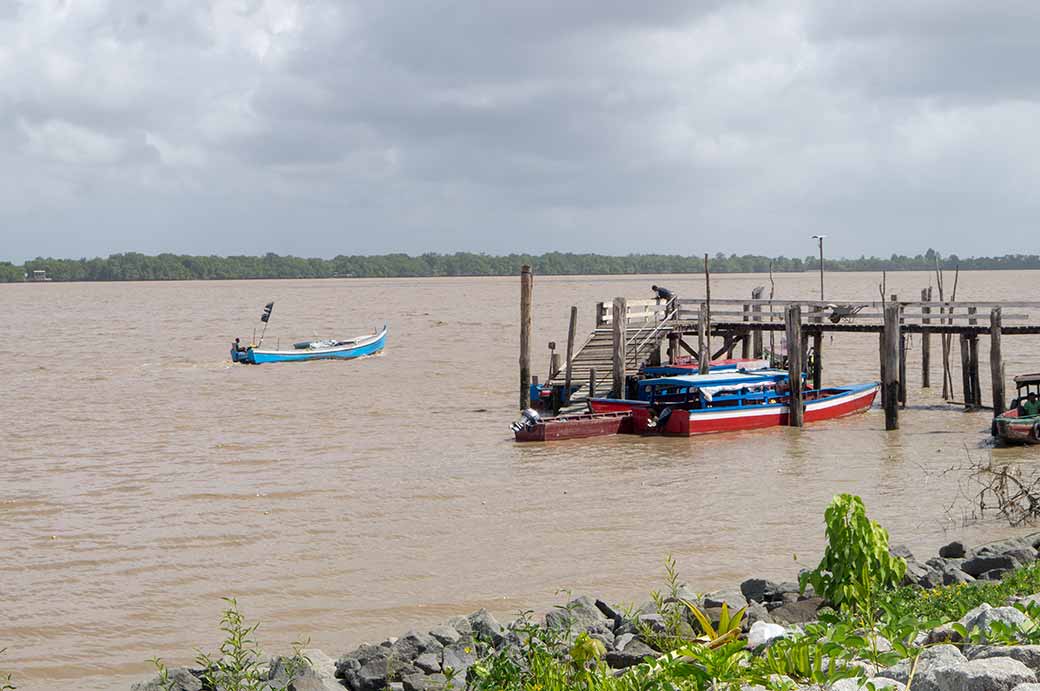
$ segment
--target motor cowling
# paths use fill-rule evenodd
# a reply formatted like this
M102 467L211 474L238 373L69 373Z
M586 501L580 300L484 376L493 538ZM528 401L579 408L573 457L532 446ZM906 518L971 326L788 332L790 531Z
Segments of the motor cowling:
M512 422L511 428L514 433L531 427L540 422L540 416L538 412L531 408L528 408L521 412L521 418L513 423Z

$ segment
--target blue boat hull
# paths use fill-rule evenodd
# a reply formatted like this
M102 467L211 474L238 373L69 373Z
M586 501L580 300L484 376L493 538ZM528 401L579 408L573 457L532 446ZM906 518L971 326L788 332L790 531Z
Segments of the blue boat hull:
M249 348L239 357L238 361L253 364L257 364L277 362L293 362L330 359L340 359L347 360L375 354L384 350L388 329L384 327L381 332L375 335L356 339L352 344L328 348L304 349L290 351Z

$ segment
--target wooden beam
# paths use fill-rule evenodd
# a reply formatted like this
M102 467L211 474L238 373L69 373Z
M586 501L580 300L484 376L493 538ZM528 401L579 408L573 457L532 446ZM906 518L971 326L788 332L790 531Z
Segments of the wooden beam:
M990 361L994 417L1001 415L1005 410L1005 375L1001 344L1001 307L995 307L991 309L990 320L990 332L991 336L990 355Z
M967 334L961 334L959 339L960 343L960 351L962 382L964 396L965 409L971 409L974 400L974 397L971 391L970 359L970 346Z
M884 400L886 430L897 430L899 426L898 414L899 390L899 342L901 329L899 323L899 304L894 301L885 306L885 316L883 346L883 385L885 393Z
M531 343L533 285L533 277L530 265L523 265L521 269L521 285L520 314L521 324L519 365L520 369L520 409L524 410L530 407L531 369L530 347Z
M752 337L752 357L760 359L763 355L763 342L761 330L754 330ZM752 315L752 322L760 322L762 308L761 304L757 303L751 307ZM752 292L752 300L757 301L761 299L765 287L756 287Z
M813 388L819 390L822 386L822 369L823 365L822 342L822 331L813 332L813 352L814 354L812 366L812 372Z
M804 410L802 387L802 375L801 328L801 308L797 304L786 307L785 320L788 349L789 397L789 425L793 427L802 427Z
M700 312L698 320L698 338L699 364L699 374L708 374L710 367L709 357L710 355L710 335L707 330L708 328L708 309L705 303L701 303Z
M568 401L570 397L572 384L572 367L574 355L574 347L577 325L578 310L577 306L572 306L570 312L570 317L568 331L566 358L565 391L565 396Z
M596 368L590 368L589 372L588 395L588 399L594 398L596 394Z
M922 380L922 388L930 388L930 331L924 328L921 333ZM932 288L922 289L921 296L923 302L931 302ZM926 327L931 323L931 318L922 316L922 325ZM922 307L922 315L929 315L931 311L931 307Z
M751 340L746 332L741 339L741 359L747 359L750 357L751 347ZM750 305L746 303L743 306L743 322L748 323L750 319L749 315L750 313Z
M627 305L625 297L615 297L612 304L613 335L612 395L617 398L624 398L625 393L627 320Z

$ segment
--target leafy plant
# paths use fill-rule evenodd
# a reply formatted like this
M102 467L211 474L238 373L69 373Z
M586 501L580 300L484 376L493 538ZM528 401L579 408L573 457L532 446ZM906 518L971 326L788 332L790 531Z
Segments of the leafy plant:
M888 551L888 532L876 522L868 518L861 497L841 493L835 497L825 512L827 544L823 558L815 570L804 573L798 578L802 592L809 585L836 607L865 610L872 609L878 591L898 586L906 571L906 562Z
M730 616L727 603L723 602L720 614L720 619L718 627L714 627L708 616L695 605L684 598L682 602L700 625L704 635L694 641L703 644L709 648L718 647L738 637L741 632L741 623L748 607L741 608L736 614Z
M656 650L668 652L684 645L692 636L693 632L685 617L686 608L682 597L683 591L679 578L676 562L670 554L665 560L665 582L666 588L664 592L655 590L650 593L650 598L662 619L660 631L652 624L640 619L637 612L628 617L634 621L640 637Z
M228 605L222 613L220 628L224 635L224 639L219 648L219 655L215 657L199 651L194 661L203 669L202 680L205 687L225 691L288 691L294 678L310 661L300 650L302 643L293 643L293 656L282 659L285 681L279 686L271 680L264 656L255 637L260 622L248 626L235 598L223 598ZM171 691L174 684L164 663L158 658L152 658L152 662L158 671L160 686L166 691Z
M0 691L16 691L16 687L12 684L12 675L9 673L0 672ZM0 656L7 650L4 648L0 650Z

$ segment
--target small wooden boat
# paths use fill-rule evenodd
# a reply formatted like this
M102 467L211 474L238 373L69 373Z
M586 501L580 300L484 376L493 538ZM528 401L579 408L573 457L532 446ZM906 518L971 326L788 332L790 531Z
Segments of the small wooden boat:
M692 375L641 381L640 400L595 399L589 402L593 410L631 411L633 416L633 432L639 434L653 433L682 436L690 436L718 432L755 429L788 424L789 396L786 392L786 373L767 371L754 373ZM873 403L879 388L876 382L858 385L805 390L803 399L805 423L840 417L868 409Z
M1029 393L1040 393L1040 373L1015 376L1014 380L1017 390L1017 396L1011 402L1008 410L994 419L992 433L1006 443L1015 444L1040 444L1040 415L1028 416L1021 405L1022 400L1026 398Z
M523 418L512 426L517 442L539 442L612 435L632 432L632 415L628 412L568 415L543 418L530 409L524 412Z
M346 340L327 340L296 343L292 350L263 349L258 347L251 346L242 351L232 350L232 361L253 364L276 362L294 362L327 359L352 359L381 352L385 345L388 330L386 324L377 333Z

